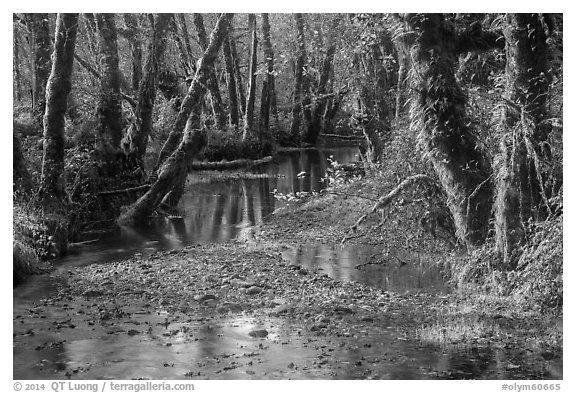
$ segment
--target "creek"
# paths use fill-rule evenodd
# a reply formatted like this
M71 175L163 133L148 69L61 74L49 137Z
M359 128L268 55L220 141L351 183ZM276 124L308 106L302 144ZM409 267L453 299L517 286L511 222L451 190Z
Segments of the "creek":
M516 377L549 378L561 377L561 363L546 364L534 355L498 349L474 349L431 350L400 338L396 327L392 326L357 340L354 346L338 349L331 355L339 364L336 370L326 372L313 368L286 368L286 364L299 364L316 354L312 347L313 337L301 337L289 343L278 343L279 334L291 331L290 322L279 318L269 318L266 327L270 333L267 351L247 335L247 331L260 326L252 318L221 318L207 325L198 323L194 340L158 334L156 339L140 339L126 335L103 334L73 335L63 342L57 335L32 335L14 346L14 379L46 379L63 378L58 373L65 369L81 370L81 377L86 379L181 378L186 372L184 365L199 361L207 363L223 358L243 358L260 350L261 372L251 374L238 365L221 374L196 375L197 378L305 378L367 378L366 370L356 366L372 359L373 377L388 379L417 379L438 377L438 371L446 378L512 378ZM273 190L283 194L321 190L326 184L322 181L329 164L327 158L331 156L341 164L353 161L358 151L355 147L330 150L305 150L283 155L280 159L251 169L255 177L190 184L180 203L179 216L154 218L137 228L119 228L90 237L70 255L55 262L59 271L90 264L103 264L128 258L136 254L151 254L159 250L173 250L200 243L216 243L239 239L251 240L251 230L278 209L285 207L287 202L274 198ZM309 270L322 271L336 280L355 281L396 293L443 293L447 291L440 271L431 256L399 254L392 255L382 263L367 263L374 258L375 250L368 246L300 245L282 251L286 263L304 266ZM29 313L35 303L57 291L57 284L46 275L33 277L13 291L14 315ZM164 315L154 314L143 316L140 322L155 326L161 325ZM378 368L378 359L386 355L392 360L385 369ZM52 310L49 318L63 318L65 311ZM516 364L530 365L519 371ZM173 326L174 331L182 330L182 326ZM436 374L428 372L433 368Z

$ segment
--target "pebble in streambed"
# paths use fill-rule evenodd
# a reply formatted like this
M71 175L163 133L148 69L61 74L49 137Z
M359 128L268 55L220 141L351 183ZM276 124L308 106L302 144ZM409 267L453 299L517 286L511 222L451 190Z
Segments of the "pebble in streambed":
M269 333L267 330L263 329L257 329L253 330L248 333L251 337L258 338L263 338L267 337Z

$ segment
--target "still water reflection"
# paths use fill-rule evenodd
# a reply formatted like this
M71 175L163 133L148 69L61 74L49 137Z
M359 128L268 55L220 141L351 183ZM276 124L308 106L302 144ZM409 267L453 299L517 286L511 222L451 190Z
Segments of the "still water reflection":
M339 281L354 281L393 292L412 292L425 291L429 293L441 293L447 290L442 272L435 255L431 254L425 255L416 254L400 251L392 251L386 255L382 254L381 249L364 245L360 246L348 246L315 244L313 245L301 245L283 252L283 257L292 264L304 266L310 270L320 271Z
M63 378L63 370L70 369L78 371L72 378L98 379L163 378L206 378L210 376L220 379L376 378L391 379L462 378L512 379L517 378L562 378L562 361L543 362L537 353L496 348L444 351L422 347L416 343L399 339L399 333L394 326L370 329L360 326L354 343L341 346L335 343L324 349L328 363L317 368L318 349L314 347L314 337L296 335L290 342L277 342L278 333L296 331L288 319L269 319L266 326L251 318L229 319L206 315L193 336L184 334L165 334L182 326L163 326L164 315L140 315L139 335L109 334L97 331L87 336L79 333L65 337L56 329L37 326L25 326L43 334L30 334L13 346L14 379L44 379ZM277 161L252 169L257 173L271 175L266 178L230 180L191 186L180 202L180 218L156 218L134 229L119 228L98 237L61 261L60 267L106 262L127 257L133 254L180 248L190 244L216 242L249 236L250 229L283 205L270 194L275 189L284 194L322 189L329 155L344 163L354 159L358 149L340 149L332 151L309 150L290 154ZM444 292L441 274L434 266L434 256L402 255L379 255L369 247L348 247L313 245L284 250L283 255L290 263L321 271L339 280L356 281L395 292L417 291ZM33 302L57 288L44 276L37 276L14 290L14 314L26 314ZM271 334L264 342L250 338L247 332L256 327L266 328ZM55 320L66 320L68 311L47 308ZM150 333L144 334L146 328L153 328Z
M358 148L341 148L333 150L308 150L293 152L282 156L279 160L252 168L252 172L269 176L253 179L236 179L191 185L180 201L178 217L161 217L152 219L136 228L117 228L105 234L98 234L94 242L81 246L75 254L62 259L61 263L86 264L123 259L137 252L146 252L175 249L198 243L224 242L232 239L249 237L250 229L286 203L275 199L272 193L274 189L283 194L324 189L327 185L322 180L329 165L328 158L331 156L340 163L354 161Z

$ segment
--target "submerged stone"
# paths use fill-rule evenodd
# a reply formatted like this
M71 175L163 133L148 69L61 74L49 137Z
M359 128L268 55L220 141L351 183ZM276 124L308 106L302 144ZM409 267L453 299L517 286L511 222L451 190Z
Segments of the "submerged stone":
M270 333L266 330L264 329L255 329L257 330L253 330L248 333L251 337L259 338L263 338L268 336L267 335Z

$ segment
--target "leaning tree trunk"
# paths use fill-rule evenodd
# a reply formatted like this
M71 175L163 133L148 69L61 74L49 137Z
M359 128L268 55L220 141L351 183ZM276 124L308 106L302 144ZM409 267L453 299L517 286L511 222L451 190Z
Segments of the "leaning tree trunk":
M166 35L172 14L158 14L153 17L153 30L148 47L143 76L140 82L138 92L138 98L136 110L136 123L127 131L125 147L128 155L142 167L144 164L144 156L146 152L148 138L152 131L152 117L158 84L159 64L166 46Z
M226 115L223 106L218 81L216 74L216 70L213 63L209 70L210 74L208 80L208 89L210 93L212 108L214 116L215 124L218 129L223 129L226 122ZM205 52L208 45L208 40L204 25L202 14L195 13L193 19L197 32L201 49Z
M169 158L164 163L159 171L158 178L147 192L125 211L118 219L118 223L122 225L133 225L145 219L158 207L165 197L185 180L188 167L187 163L207 144L207 138L206 134L191 128L187 128L184 132L183 138L179 146ZM172 200L171 204L176 205L177 201Z
M170 133L160 152L156 168L159 168L163 161L169 157L177 146L182 138L182 134L189 117L196 105L200 105L204 96L206 84L209 77L212 64L216 59L221 45L226 35L227 27L232 16L229 14L222 14L219 18L217 23L211 34L210 43L198 63L197 70L186 96L183 101L178 115Z
M120 89L121 81L121 75L119 67L119 61L117 39L117 32L114 14L96 14L95 16L97 29L99 37L101 76L100 80L101 86L98 108L98 124L96 128L97 146L97 150L101 158L105 162L112 163L116 160L120 147L120 142L122 138L122 114Z
M435 170L448 196L448 204L455 224L457 237L467 245L474 246L480 245L486 238L491 210L492 191L489 182L490 168L484 155L478 147L478 141L469 128L465 109L466 105L466 96L455 79L455 67L458 57L455 47L456 35L441 14L419 14L408 16L406 20L415 40L411 50L412 68L409 78L411 91L413 91L411 115L412 129L420 131L420 144Z
M119 224L132 225L144 219L156 209L162 201L175 187L179 187L185 177L182 172L187 172L188 166L194 156L207 142L206 134L194 128L195 121L188 121L192 113L197 113L204 97L211 67L217 56L220 47L226 35L227 26L231 18L231 14L221 14L211 35L209 45L198 63L198 68L187 94L182 103L181 108L168 139L160 155L158 177L150 189L121 215L118 220ZM171 147L170 142L180 138L178 146L175 150ZM170 204L176 204L173 199ZM167 158L163 160L162 155Z
M64 148L65 142L64 130L68 96L71 90L74 55L78 23L78 14L58 14L57 18L52 68L46 87L46 108L44 116L44 139L40 197L49 229L54 235L60 253L65 253L67 246L67 232L66 225L62 218L64 214L65 200Z
M256 82L257 60L257 42L256 19L255 14L248 14L249 22L249 28L251 40L249 70L249 79L246 111L244 117L244 122L243 139L247 139L249 135L252 135L254 131L254 110L256 94Z
M42 123L46 102L46 86L51 70L51 59L50 57L52 44L50 38L48 14L35 13L31 14L26 14L26 20L28 28L30 31L30 38L33 60L32 85L32 113L34 121L39 127Z
M507 18L507 25L504 31L506 42L506 74L505 103L501 126L503 131L498 166L497 194L495 208L496 228L496 248L503 259L504 267L514 268L517 262L515 251L526 242L527 226L529 219L539 220L547 217L546 201L550 196L546 184L545 167L551 156L547 139L552 127L546 122L549 116L547 109L550 80L545 27L542 16L537 14L509 14Z
M184 193L187 176L192 168L192 158L207 144L207 138L202 138L197 140L196 144L187 148L187 151L191 151L191 152L182 167L174 181L171 189L161 201L161 208L165 208L171 211L175 210L181 198ZM198 105L193 108L186 125L184 138L191 138L193 135L201 134L201 125L200 120L202 109L202 105ZM193 151L189 149L194 149Z

